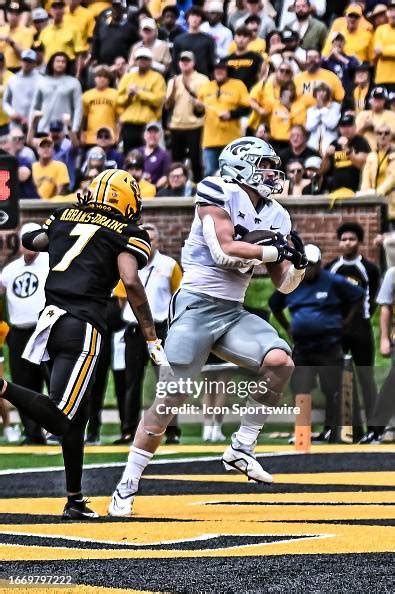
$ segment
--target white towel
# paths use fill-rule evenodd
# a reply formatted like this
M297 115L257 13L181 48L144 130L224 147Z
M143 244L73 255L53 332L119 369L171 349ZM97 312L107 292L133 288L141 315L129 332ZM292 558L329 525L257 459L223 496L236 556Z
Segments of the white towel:
M26 345L22 357L35 364L39 364L43 361L47 361L49 357L47 350L47 344L51 330L56 321L63 315L67 313L65 310L52 305L45 307L38 320L36 328Z
M111 366L114 371L121 370L125 370L125 338L124 340L125 328L119 331L114 333L112 337L113 344L112 345L112 364Z

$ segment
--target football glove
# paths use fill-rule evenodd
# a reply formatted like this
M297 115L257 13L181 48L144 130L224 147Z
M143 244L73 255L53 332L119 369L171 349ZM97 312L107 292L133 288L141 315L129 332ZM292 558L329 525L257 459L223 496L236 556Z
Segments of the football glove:
M289 246L286 238L282 234L278 232L274 232L266 230L254 230L256 231L251 231L243 235L241 241L254 244L259 245L266 247L275 247L278 252L278 256L276 262L282 262L286 258L288 251Z
M150 357L155 365L160 366L166 366L170 367L167 357L163 348L161 344L162 341L159 339L155 339L157 340L147 341L147 346Z
M300 270L304 269L308 266L308 261L305 252L304 245L302 240L296 231L292 230L290 234L291 241L294 247L288 245L287 253L284 258L291 261L295 269Z

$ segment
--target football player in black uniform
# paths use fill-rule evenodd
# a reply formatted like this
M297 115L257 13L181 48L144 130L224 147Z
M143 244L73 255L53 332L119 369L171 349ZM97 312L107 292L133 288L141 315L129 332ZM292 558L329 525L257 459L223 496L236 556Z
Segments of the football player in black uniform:
M105 321L105 310L113 288L121 277L126 289L128 300L144 333L150 355L157 365L167 365L167 360L156 333L144 288L136 271L146 265L150 251L149 235L139 224L141 199L138 183L126 171L110 169L101 173L94 179L86 192L79 195L79 204L56 210L40 229L22 236L23 245L29 249L49 252L50 270L45 287L46 305L31 339L27 344L24 356L32 361L50 359L52 367L49 398L0 378L0 394L28 415L36 420L46 429L61 439L65 468L68 499L62 516L66 519L86 519L99 517L86 504L81 491L84 434L87 416L87 400L95 375Z
M351 352L361 387L365 408L366 418L369 419L374 409L377 397L377 389L374 377L374 366L375 352L373 331L371 321L376 305L376 299L380 278L380 273L377 266L360 254L360 246L364 239L364 231L360 224L355 222L348 222L342 224L337 230L337 234L341 256L326 265L326 269L333 273L339 274L345 277L352 283L361 287L366 294L359 310L353 318L351 326L344 328L343 339L343 353Z

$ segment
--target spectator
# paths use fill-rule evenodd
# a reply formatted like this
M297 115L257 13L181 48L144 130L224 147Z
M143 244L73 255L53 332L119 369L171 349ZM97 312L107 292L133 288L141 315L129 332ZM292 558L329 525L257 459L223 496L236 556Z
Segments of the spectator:
M81 168L81 173L84 178L90 170L94 169L99 173L107 169L117 169L115 161L107 161L105 152L101 147L95 146L88 151L86 159Z
M352 78L356 68L360 65L358 59L351 55L346 54L345 49L345 38L343 34L339 32L335 32L330 35L328 42L331 40L330 47L325 55L327 56L322 61L322 67L333 72L340 80L347 94L351 93L352 87Z
M19 181L20 197L31 199L39 197L32 176L32 165L36 160L35 154L30 147L24 145L25 136L21 128L13 128L9 136L1 137L0 142L1 148L16 158L18 162L18 177Z
M374 33L373 45L374 55L376 60L375 85L385 85L388 92L395 91L395 55L393 51L393 47L395 43L395 2L390 0L387 11L388 23L379 26Z
M388 93L384 87L376 87L371 91L370 98L370 109L362 111L356 116L356 125L358 133L362 135L367 140L372 150L376 150L376 138L374 134L374 129L381 124L386 123L390 128L393 136L395 132L395 113L385 108L388 97Z
M251 38L251 34L249 30L245 25L237 29L235 33L235 40L236 50L227 57L228 66L231 68L232 78L240 80L245 84L248 90L257 82L260 74L263 62L261 56L257 53L247 49Z
M342 16L338 16L332 23L330 33L336 32L340 32L344 35L347 30L347 17L343 14L349 2L340 2L339 6L340 10L335 12L338 14L343 13ZM364 0L358 0L358 2L355 1L350 3L350 6L352 6L353 10L356 10L358 14L362 14L361 18L358 21L358 31L367 31L372 32L373 28L372 24L363 16L363 12ZM333 1L328 4L328 8L333 6Z
M321 54L316 50L308 50L306 54L306 71L295 76L295 84L299 95L304 94L308 94L313 95L314 88L322 82L328 85L332 92L334 101L341 103L343 100L345 93L344 89L340 80L334 73L321 67Z
M247 6L246 0L235 0L233 10L231 8L231 2L228 6L227 23L230 28L235 31L237 27L242 25L247 17L248 17L249 13L246 6Z
M4 54L0 53L0 136L8 134L10 127L10 119L8 113L4 110L3 103L3 98L5 90L9 82L14 75L11 71L6 69L4 59Z
M116 139L111 128L103 126L97 130L96 139L95 145L103 149L106 157L106 161L114 161L116 164L116 168L123 169L124 158L121 152L116 149Z
M364 298L354 316L353 324L344 329L342 340L343 353L351 353L356 370L358 378L362 391L366 417L370 418L373 412L377 397L377 389L374 378L374 368L375 352L373 331L371 318L376 308L375 301L379 286L380 274L378 267L372 262L366 259L360 252L364 237L364 231L360 224L353 222L342 224L337 230L340 256L327 264L325 268L331 273L341 275L354 285L359 286L364 292Z
M40 313L45 305L45 298L44 287L49 270L49 253L29 251L20 244L19 257L3 268L0 277L0 293L4 295L7 306L10 328L7 338L9 350L9 362L11 377L24 387L41 392L44 384L44 372L40 366L31 363L22 357L23 352L27 342L35 328ZM19 413L24 427L25 440L23 445L38 444L45 444L46 440L38 423L22 413ZM19 232L19 239L25 233L40 229L40 225L33 223L25 223Z
M278 6L280 10L279 19L279 29L283 30L288 27L294 19L294 0L283 0L276 2L276 6ZM326 0L311 0L312 13L318 17L324 17L327 3ZM333 0L329 3L332 8Z
M321 253L318 247L309 243L305 248L306 255L309 262L304 279L294 291L286 295L277 290L269 300L269 305L274 315L281 325L292 338L294 343L293 358L296 367L291 380L293 395L310 394L315 385L315 379L318 374L321 389L326 399L325 427L318 439L325 442L337 424L336 404L338 400L341 382L343 358L342 343L343 328L349 328L353 318L360 305L365 292L359 287L354 285L339 275L331 274L321 268ZM283 312L285 308L289 309L291 320L290 324ZM345 308L349 309L346 318L343 314Z
M37 56L36 61L36 70L37 70L39 74L44 75L46 71L46 66L44 62L44 45L39 42L34 42L32 46L33 51L35 51Z
M349 111L353 111L356 116L362 111L368 109L369 105L369 100L371 88L372 74L373 69L371 64L367 62L364 62L357 66L354 71L354 76L353 87L350 93L347 93L343 103L343 112Z
M327 35L327 29L324 23L312 16L312 8L310 0L295 0L294 5L294 9L295 19L288 24L288 28L298 33L300 37L300 44L302 49L307 50L315 50L319 53L322 49Z
M50 11L52 18L52 23L47 25L41 32L38 40L43 44L45 52L44 57L45 62L48 64L53 56L62 52L66 54L71 62L78 79L80 76L82 64L79 56L85 49L79 31L64 20L65 10L65 2L62 0L51 0L50 7Z
M156 189L155 185L146 180L143 176L144 172L144 158L140 155L129 154L125 162L125 167L128 172L135 178L138 183L143 201L151 199L156 196ZM135 151L132 151L133 154Z
M76 145L78 142L78 135L80 128L82 117L82 90L79 81L71 75L72 65L66 53L59 52L52 55L46 69L46 75L40 78L36 88L36 91L33 99L32 106L29 136L33 137L36 127L39 133L49 133L49 122L56 120L63 120L66 113L70 118L71 126L71 130L70 134Z
M189 197L195 195L195 186L188 178L188 169L184 164L175 162L170 167L166 187L159 189L157 196L160 197Z
M387 123L383 123L375 127L376 142L377 150L370 152L367 157L366 162L362 171L361 190L361 194L365 194L370 193L388 197L389 203L389 210L388 215L391 220L395 218L395 181L395 148L392 143L393 136L391 129Z
M186 51L180 54L179 66L181 74L170 80L168 84L165 106L171 114L169 125L172 157L174 161L183 161L187 156L190 158L194 181L198 182L203 178L201 151L201 143L203 124L203 118L196 115L194 111L194 101L200 89L209 79L204 75L195 70L194 53Z
M335 141L338 135L337 127L340 119L341 111L341 105L333 100L330 88L324 83L322 83L314 88L313 95L317 102L315 106L309 107L307 111L306 124L306 128L310 134L308 142L308 146L316 150L321 154L324 154L330 144Z
M182 34L176 37L173 48L173 70L178 73L178 65L180 54L184 51L192 51L195 57L195 66L197 71L208 76L212 74L215 58L215 44L213 38L209 35L200 31L201 25L204 19L204 13L200 7L192 6L187 13L188 32Z
M221 151L227 144L241 135L240 118L249 113L249 98L247 88L240 80L229 78L228 67L226 61L221 61L216 64L214 72L214 80L207 83L200 88L195 106L200 112L205 114L203 133L203 158L205 175L214 175L218 168L218 159Z
M21 25L21 17L24 7L21 3L15 0L11 0L6 7L6 16L7 24L0 27L0 52L4 54L6 67L14 73L21 67L21 52L30 48L33 42L34 32L33 28Z
M262 121L266 116L267 104L272 104L276 101L280 100L280 90L283 83L292 81L293 72L289 62L283 62L275 72L268 77L267 81L265 76L261 77L263 79L254 85L250 92L250 105L252 109L248 122L248 126L247 130L253 134Z
M377 4L367 15L367 17L372 24L374 32L380 25L388 23L387 10L387 4Z
M41 31L48 25L49 16L46 10L42 8L37 8L32 11L31 16L33 32L33 38L32 49L34 44L38 42Z
M141 48L149 49L152 53L152 69L160 73L165 76L170 65L171 59L168 43L158 39L158 30L155 20L151 18L142 18L140 25L140 33L142 40L134 44L132 48L129 60L129 64L131 67L136 66L136 53Z
M78 31L80 36L84 53L88 51L90 47L90 42L92 38L95 26L95 19L89 10L81 5L81 0L69 0L69 4L65 7L64 21L67 26Z
M249 44L247 48L249 51L253 51L261 55L264 60L267 57L265 52L266 48L266 41L259 36L261 28L261 18L257 15L251 15L243 23L247 28L250 31L251 37ZM234 51L233 45L234 43L233 41L228 51Z
M118 89L120 82L122 78L126 73L128 69L128 63L123 56L119 56L115 58L115 59L111 67L111 70L114 76L114 88Z
M33 163L32 167L33 179L37 189L40 198L46 200L50 199L56 196L64 195L67 193L70 180L66 165L53 159L54 149L54 145L52 139L48 138L42 138L38 144L38 152L39 158L38 162Z
M223 2L210 0L207 5L206 11L207 15L207 21L202 24L200 30L201 32L209 34L214 40L216 49L216 55L220 58L224 58L228 53L228 48L232 41L233 37L231 30L222 24L223 14Z
M10 132L9 138L10 142L10 153L14 155L17 159L21 158L24 162L22 163L23 165L27 162L31 164L36 161L36 156L32 148L25 144L26 140L26 136L21 128L17 127L13 127Z
M340 33L343 37L345 41L344 47L344 51L348 56L352 56L360 61L369 61L373 59L372 50L372 32L365 30L359 26L359 22L363 14L360 5L356 4L350 4L345 11L346 27L341 31L331 31L328 36L324 47L322 53L326 57L330 55L332 43L335 33Z
M281 38L281 45L277 46L279 49L279 53L273 53L270 59L275 68L279 67L280 63L285 59L290 64L294 74L297 74L303 70L304 70L306 61L306 51L300 47L300 40L299 35L296 31L288 30L283 31Z
M339 124L340 137L329 146L324 156L322 167L322 172L331 174L330 187L333 192L337 191L337 195L346 197L352 195L359 189L361 172L366 162L367 156L370 151L370 146L362 136L357 134L354 115L348 114L344 114L341 118Z
M166 182L171 160L167 151L159 146L163 131L160 123L156 122L151 122L146 125L144 135L144 146L140 147L138 151L144 159L144 177L158 188L162 187Z
M82 129L84 132L84 144L93 145L96 143L96 136L99 129L104 127L108 128L112 131L112 135L115 136L117 129L117 100L118 94L116 89L110 88L112 77L111 69L107 66L103 65L95 68L93 72L95 87L84 92L82 96L83 112L83 120Z
M179 25L177 23L177 19L179 18L180 14L179 10L177 6L169 5L171 6L166 6L163 10L159 28L158 33L158 39L165 41L169 44L169 48L172 49L175 38L180 34L184 33L184 29Z
M304 126L300 125L294 125L291 129L289 139L289 146L285 149L279 152L279 155L281 159L283 169L286 170L288 163L291 159L295 159L299 160L303 163L307 158L315 156L316 158L320 154L315 150L307 146L307 143L309 135Z
M236 24L236 28L243 24L247 25L246 21L252 17L260 19L259 26L259 30L257 34L260 38L265 39L270 32L275 29L275 24L273 18L276 14L275 11L267 10L262 6L269 3L265 2L264 3L260 0L247 0L246 4L248 15L244 21L244 23L241 21Z
M291 128L295 125L304 125L306 120L306 109L310 101L308 97L302 96L297 98L295 84L291 81L282 84L281 87L280 99L273 102L266 101L266 113L268 117L270 132L271 143L277 152L287 147L289 143L289 139Z
M53 156L54 160L64 163L66 165L70 179L70 188L74 189L76 182L76 166L77 148L73 146L72 142L65 134L65 126L63 122L59 120L55 120L49 123L49 136L53 142L53 146L54 152Z
M142 143L143 133L146 125L151 121L155 121L161 118L163 102L165 98L166 86L163 76L151 69L152 57L152 52L146 48L140 48L135 55L137 63L137 70L126 73L120 82L118 89L118 105L121 110L120 120L122 124L121 132L123 143L123 149L125 156L131 149L139 147Z
M35 67L36 65L37 54L34 50L28 49L21 52L21 69L9 81L5 89L3 99L3 107L4 111L9 117L11 121L11 128L15 126L27 126L34 95L40 76Z
M305 160L304 164L305 172L305 176L308 180L308 184L304 187L302 191L302 195L320 195L327 194L329 191L325 176L321 174L321 169L322 159L319 157L310 157Z
M307 179L304 178L304 167L302 161L295 159L293 159L288 162L286 170L287 179L289 180L289 193L291 196L298 197L302 195L303 188L309 183Z
M92 41L92 47L91 51L92 55L92 65L101 64L111 65L117 59L121 56L126 60L128 59L131 46L138 41L138 35L136 27L133 21L129 19L125 13L122 0L113 0L111 8L104 13L104 18L97 19Z

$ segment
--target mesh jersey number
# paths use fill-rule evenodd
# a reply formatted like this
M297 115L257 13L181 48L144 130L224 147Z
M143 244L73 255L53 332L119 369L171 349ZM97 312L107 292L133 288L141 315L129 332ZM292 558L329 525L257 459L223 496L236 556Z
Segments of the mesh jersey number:
M71 230L69 235L78 237L77 241L72 246L64 255L58 264L51 269L54 271L65 271L76 257L80 254L89 241L100 228L98 225L77 223L73 229Z

